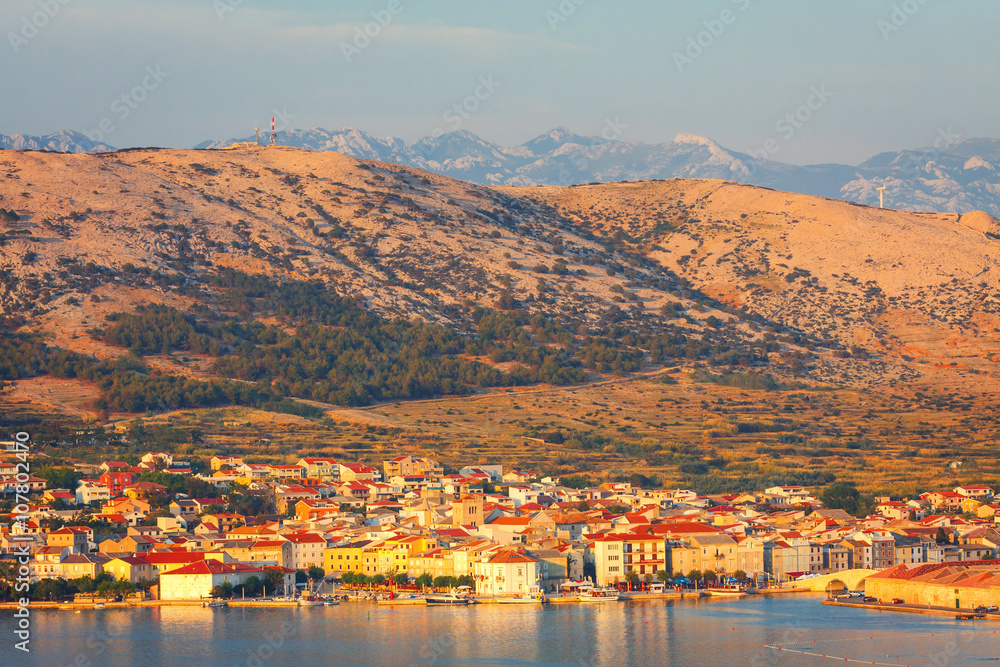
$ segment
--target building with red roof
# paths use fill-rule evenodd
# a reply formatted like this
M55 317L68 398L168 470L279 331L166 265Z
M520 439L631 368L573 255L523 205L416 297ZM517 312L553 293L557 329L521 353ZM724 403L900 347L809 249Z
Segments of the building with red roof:
M473 561L473 576L477 593L484 595L505 596L518 596L526 594L535 594L540 591L541 569L538 560L529 556L519 549L502 549L479 561Z

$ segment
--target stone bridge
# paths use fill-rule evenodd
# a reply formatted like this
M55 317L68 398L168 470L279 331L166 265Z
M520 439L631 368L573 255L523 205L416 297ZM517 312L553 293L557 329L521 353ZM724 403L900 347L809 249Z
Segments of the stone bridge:
M876 574L880 570L864 569L852 569L812 578L802 581L791 582L796 588L805 588L817 592L827 592L829 588L833 588L835 592L839 592L844 586L849 590L864 590L864 579L873 574Z

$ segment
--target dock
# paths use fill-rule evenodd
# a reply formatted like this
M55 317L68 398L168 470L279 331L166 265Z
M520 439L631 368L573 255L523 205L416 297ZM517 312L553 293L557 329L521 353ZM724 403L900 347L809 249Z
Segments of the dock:
M951 617L960 620L979 620L1000 621L1000 613L977 613L969 609L959 609L937 606L902 604L888 604L844 602L835 600L823 600L824 605L856 608L876 611L923 614Z

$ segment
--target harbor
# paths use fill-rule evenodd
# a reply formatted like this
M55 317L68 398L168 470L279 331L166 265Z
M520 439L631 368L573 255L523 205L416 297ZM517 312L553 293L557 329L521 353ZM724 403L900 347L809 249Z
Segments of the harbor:
M833 651L842 659L873 661L891 654L904 656L887 662L924 665L953 645L962 653L956 664L996 658L996 624L945 617L875 613L869 609L824 604L821 595L770 596L750 595L737 599L700 595L682 600L629 597L612 604L478 604L415 608L408 604L380 605L370 601L326 607L275 607L251 603L211 609L196 604L107 609L67 615L41 608L33 611L33 658L40 664L141 664L152 667L193 662L201 665L264 664L524 664L666 664L688 666L711 664L766 664L780 666L803 665L803 656L792 651ZM15 619L8 613L0 617L0 632L9 632ZM901 636L913 637L901 645Z

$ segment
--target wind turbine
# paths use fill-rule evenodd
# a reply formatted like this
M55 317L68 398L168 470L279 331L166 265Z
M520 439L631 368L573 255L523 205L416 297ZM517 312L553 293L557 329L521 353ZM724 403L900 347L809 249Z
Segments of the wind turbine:
M880 209L884 208L884 193L887 188L883 184L883 186L877 188L880 194Z

